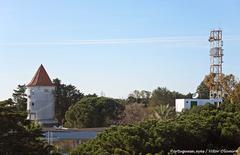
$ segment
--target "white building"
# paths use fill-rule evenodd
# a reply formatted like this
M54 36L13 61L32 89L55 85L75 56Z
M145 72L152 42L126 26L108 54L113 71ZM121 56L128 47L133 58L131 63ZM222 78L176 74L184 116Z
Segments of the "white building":
M181 112L185 109L190 109L194 106L200 106L204 105L208 103L218 105L221 103L222 103L222 99L176 99L175 102L176 112Z
M52 125L57 123L55 119L55 103L54 92L55 88L46 71L43 66L44 65L41 65L34 76L32 80L27 86L27 96L28 98L27 103L28 119L30 120L34 120L38 122L42 125Z

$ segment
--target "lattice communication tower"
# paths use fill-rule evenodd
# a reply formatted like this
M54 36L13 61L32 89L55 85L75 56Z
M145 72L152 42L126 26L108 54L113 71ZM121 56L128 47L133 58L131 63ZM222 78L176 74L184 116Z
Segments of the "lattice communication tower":
M210 57L211 61L210 70L210 75L213 76L213 84L211 88L210 89L210 99L222 99L223 95L223 89L221 85L222 72L223 56L223 48L222 34L222 30L212 30L210 33L209 41L210 43Z

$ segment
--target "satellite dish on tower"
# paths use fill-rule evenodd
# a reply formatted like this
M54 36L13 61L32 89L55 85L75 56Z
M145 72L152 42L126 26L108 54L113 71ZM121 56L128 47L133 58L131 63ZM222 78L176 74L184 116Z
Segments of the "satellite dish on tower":
M192 96L193 99L195 99L199 97L199 94L198 93L194 93Z

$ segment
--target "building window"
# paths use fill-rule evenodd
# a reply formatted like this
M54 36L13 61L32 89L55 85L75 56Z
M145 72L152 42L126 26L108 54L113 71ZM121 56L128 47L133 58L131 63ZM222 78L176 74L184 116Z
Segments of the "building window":
M44 92L48 92L48 89L44 89Z
M31 90L31 95L34 95L34 90Z
M195 106L197 106L197 101L191 101L191 108Z
M34 106L34 102L30 103L33 105L31 106Z

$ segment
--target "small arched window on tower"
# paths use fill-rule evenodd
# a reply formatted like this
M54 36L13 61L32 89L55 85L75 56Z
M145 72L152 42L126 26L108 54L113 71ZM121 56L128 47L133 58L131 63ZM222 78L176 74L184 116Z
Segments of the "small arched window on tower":
M31 105L34 106L34 102L32 102Z
M31 95L34 95L34 90L31 90Z

